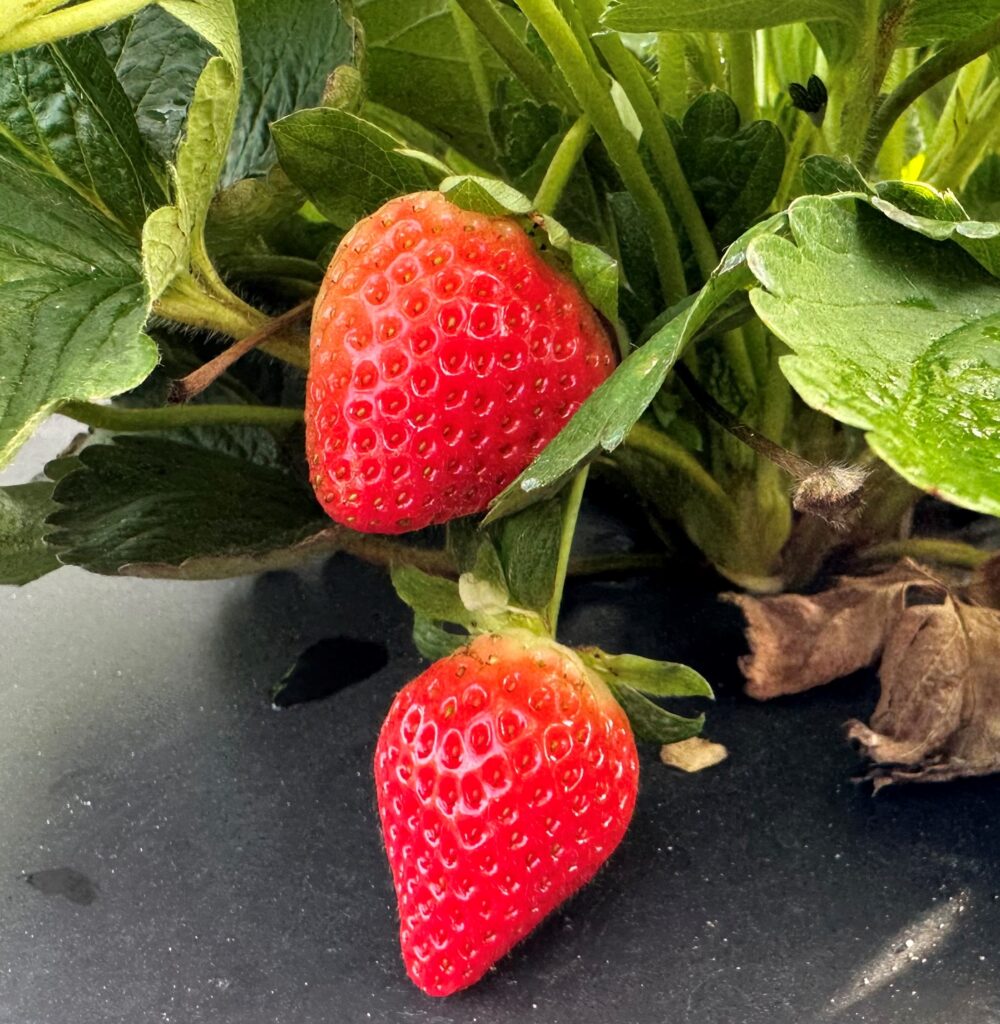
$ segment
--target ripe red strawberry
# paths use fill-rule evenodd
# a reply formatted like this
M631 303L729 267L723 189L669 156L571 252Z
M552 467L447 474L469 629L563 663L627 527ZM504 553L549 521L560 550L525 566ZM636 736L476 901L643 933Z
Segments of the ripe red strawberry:
M350 230L334 254L314 308L306 407L307 449L313 486L328 515L340 523L365 532L399 533L480 511L526 467L612 369L613 357L608 336L576 286L545 263L515 220L465 212L434 191L394 199Z
M426 994L443 996L472 984L545 916L589 880L623 838L635 804L638 776L637 751L628 721L604 683L585 668L575 653L549 640L519 635L480 635L466 647L437 662L398 693L381 731L375 755L375 779L384 839L399 904L401 952L410 977Z

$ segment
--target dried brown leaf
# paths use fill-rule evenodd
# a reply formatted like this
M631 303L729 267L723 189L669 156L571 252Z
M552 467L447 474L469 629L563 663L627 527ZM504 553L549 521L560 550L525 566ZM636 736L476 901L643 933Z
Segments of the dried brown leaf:
M969 598L975 603L1000 610L1000 554L994 556L977 568L968 587Z
M747 621L747 637L751 654L740 658L740 667L747 680L746 693L759 700L800 692L824 684L872 664L881 653L894 626L905 607L907 590L916 585L945 594L943 585L914 562L905 559L890 570L872 577L844 577L831 589L815 595L784 595L762 598L733 594L725 598L740 607Z
M869 727L857 720L848 723L847 734L873 763L868 773L876 788L900 781L942 781L958 777L988 774L1000 769L1000 611L962 604L949 595L943 604L909 607L900 617L884 650L880 672L881 696Z
M697 772L716 765L727 758L728 752L725 746L700 737L691 738L662 746L660 752L661 761L666 765L691 773Z
M830 590L813 596L787 595L769 598L729 597L745 611L751 654L741 660L749 694L760 699L809 689L880 660L881 698L869 724L853 719L847 726L847 735L870 761L867 773L877 788L901 781L939 781L1000 771L1000 574L1000 561L987 562L967 589L952 587L909 560L878 576L842 579Z

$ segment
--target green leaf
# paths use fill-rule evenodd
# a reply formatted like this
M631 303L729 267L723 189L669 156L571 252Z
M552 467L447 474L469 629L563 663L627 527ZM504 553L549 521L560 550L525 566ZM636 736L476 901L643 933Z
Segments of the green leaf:
M440 184L440 190L452 203L466 210L482 213L488 216L529 215L532 210L531 201L521 193L501 180L479 176L463 175L447 177Z
M240 40L233 0L158 0L159 5L176 18L194 30L215 48L221 57L235 70L239 71L241 64Z
M113 396L140 383L156 365L156 345L140 332L149 307L140 281L95 274L88 277L51 276L0 285L0 464L4 464L38 424L65 399L91 400Z
M185 137L178 150L176 164L176 201L179 212L179 222L189 237L196 238L203 232L208 210L233 131L236 104L239 93L239 83L232 65L222 58L211 58L199 77L185 127Z
M857 50L858 32L856 24L829 20L808 22L809 31L819 45L830 68L841 68L849 64Z
M556 566L562 531L564 504L562 496L549 501L539 503L516 515L510 516L493 528L498 542L512 603L543 615L547 613L554 591Z
M235 0L240 35L226 13L213 24L204 20L207 11L188 5L190 21L218 43L219 51L235 70L244 67L235 129L220 178L223 184L266 173L276 160L268 124L300 107L317 105L322 99L329 72L354 58L355 32L334 0L295 0L277 5L267 0ZM101 31L100 37L132 105L143 133L163 159L172 162L198 77L214 50L206 38L156 4L142 10L132 18Z
M321 212L341 228L348 228L395 196L435 188L441 176L424 161L404 151L395 138L374 125L346 111L329 108L318 108L296 112L271 126L281 165L291 179L310 197Z
M511 79L499 82L496 104L490 114L491 131L497 141L498 159L507 177L513 181L532 172L534 188L540 183L540 173L544 173L547 161L539 168L539 156L550 149L551 141L556 143L570 126L569 119L562 110L551 104L541 104L520 95L519 87Z
M932 241L891 222L855 198L802 197L790 207L791 239L758 237L751 245L748 258L761 286L751 293L752 304L767 326L793 350L782 361L783 372L807 404L866 432L871 447L908 481L960 505L989 514L1000 515L1000 284L956 245Z
M48 480L0 488L0 585L23 585L56 569L60 564L54 548L44 542L45 518L54 507L51 497L53 486Z
M155 211L146 222L143 231L143 263L145 275L153 300L158 299L170 286L177 276L188 271L195 249L202 246L205 222L232 133L239 92L239 83L232 66L221 57L214 57L208 63L199 78L188 114L185 137L178 150L175 174L175 204Z
M677 143L678 157L716 243L722 246L730 243L766 211L778 189L785 163L785 145L783 136L775 124L769 121L755 121L741 128L739 113L735 103L723 92L708 92L696 99L685 114Z
M263 240L292 219L304 203L304 195L288 178L280 167L275 167L266 177L242 179L223 189L215 195L209 208L206 230L206 240L212 255L221 254L232 255L239 261L254 254L269 255L269 250Z
M156 364L155 344L141 333L148 309L133 239L65 183L41 171L23 153L0 139L0 465L4 464L35 428L60 402L68 399L91 400L109 397L138 385Z
M955 241L995 277L1000 277L1000 223L969 220L961 206L950 193L940 193L928 185L897 181L879 183L876 187L876 194L867 201L890 219L929 238L940 241L948 239Z
M663 306L662 294L658 278L648 226L630 192L615 192L608 195L608 208L614 223L620 260L627 288L623 288L620 297L621 316L633 337L640 335L643 329Z
M102 30L97 35L114 65L116 75L131 104L141 135L164 162L172 162L199 75L212 54L212 47L197 32L154 3L132 17Z
M489 121L498 82L510 74L492 50L475 30L464 34L459 29L460 14L449 0L357 0L354 7L365 29L366 77L370 100L410 117L441 136L467 157L486 167L495 167L496 157ZM516 12L503 12L524 33L524 21Z
M853 25L860 24L863 13L862 0L774 0L765 4L758 0L612 0L602 20L608 27L625 32L691 31L734 31L753 30L797 22L838 21Z
M478 516L467 516L451 520L446 525L446 549L459 572L469 571L473 568L483 536L479 528Z
M688 718L671 713L660 707L628 684L605 681L616 699L625 711L637 740L660 744L669 744L698 735L701 731L704 723L704 715Z
M432 622L447 622L471 627L473 618L462 602L457 582L428 574L410 565L397 565L391 569L391 579L397 594L416 614Z
M449 632L433 621L420 614L415 614L412 633L414 643L419 653L425 658L431 661L436 661L451 654L470 640L469 634Z
M613 324L617 323L618 266L616 261L596 246L575 240L560 223L548 215L532 214L533 225L544 230L551 246L568 255L572 273L589 301ZM526 216L532 213L532 204L528 198L504 182L493 178L463 175L447 177L440 185L440 190L451 202L465 209L493 216Z
M485 537L480 533L482 540L477 549L471 569L462 576L470 575L485 583L502 595L505 604L510 596L504 566L497 548L489 537Z
M244 73L233 137L222 174L222 184L228 184L240 178L258 176L270 169L276 159L268 125L300 108L316 106L320 103L328 75L337 65L351 61L354 50L354 32L334 0L236 0Z
M489 522L524 508L558 489L583 465L603 450L611 451L618 447L654 398L685 346L716 309L737 292L750 286L754 279L746 264L746 247L751 239L776 230L784 224L783 215L776 215L753 229L727 250L720 265L703 288L643 345L631 353L602 385L591 394L567 425L524 472L496 499L485 521Z
M0 282L64 276L86 281L95 271L124 281L140 279L135 239L82 197L70 184L43 171L21 151L0 137ZM0 360L7 353L0 347Z
M138 233L147 213L165 199L161 168L152 168L152 155L139 134L130 104L100 44L93 38L85 36L0 56L0 136L18 149L25 160L69 185L99 211L132 232Z
M577 240L551 216L542 216L541 225L546 231L552 246L568 253L573 275L591 304L613 324L618 324L618 301L619 271L617 261L597 246Z
M223 453L155 436L123 435L110 444L89 445L76 458L76 468L58 481L53 496L59 508L49 518L49 541L59 546L61 561L105 574L174 576L180 578L216 578L292 564L284 550L306 542L316 548L316 539L329 524L308 490L284 472ZM336 538L324 537L332 548Z
M870 187L858 170L851 164L823 154L817 154L806 158L802 163L801 174L804 193L809 194L827 195L841 192L866 193L870 191Z
M681 697L698 696L714 699L713 691L707 681L695 670L683 664L654 660L631 654L611 655L597 648L589 648L581 653L585 661L607 681L623 683L643 693L660 697Z
M994 0L913 0L906 12L897 45L903 47L928 46L942 41L958 39L971 35L985 28L1000 15L1000 9Z
M490 539L486 537L478 547L472 568L458 577L458 589L462 604L474 615L483 617L503 614L509 604L510 594L508 589L503 566L496 548Z

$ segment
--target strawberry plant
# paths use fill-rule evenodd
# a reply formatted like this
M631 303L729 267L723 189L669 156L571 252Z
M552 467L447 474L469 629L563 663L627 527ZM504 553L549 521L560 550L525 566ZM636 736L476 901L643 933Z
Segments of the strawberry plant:
M8 0L0 27L0 467L55 412L81 424L78 440L28 483L0 487L0 583L21 585L68 564L103 574L198 580L293 567L341 550L390 567L398 594L414 611L414 642L437 665L403 694L449 683L464 664L490 700L528 650L545 649L616 721L622 708L637 739L668 745L694 737L702 719L676 716L645 696L710 696L706 682L683 666L554 645L561 598L568 573L668 565L666 571L714 571L747 615L751 653L743 665L753 697L799 691L880 660L884 696L872 725L851 724L879 783L994 772L1000 765L990 687L1000 651L1000 571L989 549L1000 501L1000 10L998 0L516 0L158 0ZM376 767L384 824L404 915L403 950L425 986L441 992L482 973L490 959L459 962L437 936L455 891L414 904L397 829L413 788L396 791L410 706L434 720L443 711L412 703L390 712ZM652 551L598 550L570 558L587 482L598 501L647 524ZM558 863L541 871L556 895L518 905L490 946L499 955L572 888ZM438 749L434 784L490 788L475 772L447 775ZM964 533L941 531L945 504ZM973 709L942 722L941 705ZM852 574L823 592L833 570ZM444 696L465 700L472 680Z

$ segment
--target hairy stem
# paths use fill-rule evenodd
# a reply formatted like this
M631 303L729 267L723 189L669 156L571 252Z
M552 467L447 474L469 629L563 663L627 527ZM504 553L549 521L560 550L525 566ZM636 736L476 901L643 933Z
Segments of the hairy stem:
M552 638L556 636L558 620L570 558L570 554L589 468L585 467L577 473L569 487L564 502L562 528L556 566L552 596L546 611L545 618Z
M127 408L119 406L109 406L79 401L67 401L58 406L59 413L92 427L114 431L131 432L229 424L256 425L274 428L287 428L302 422L302 409L278 407L234 404L206 404L149 408Z
M782 211L788 204L796 172L815 127L806 115L800 112L792 139L789 145L785 164L773 204L775 211Z
M533 201L534 209L543 214L552 214L582 154L591 135L591 125L586 115L581 115L565 134L551 160Z
M667 304L673 304L686 294L687 288L676 236L665 207L641 161L636 144L619 117L606 84L594 72L569 25L551 0L519 0L519 5L552 53L578 101L604 143L624 182L648 222L658 271Z
M920 65L897 86L882 102L871 121L863 150L858 162L859 168L863 174L871 170L888 135L896 121L919 97L945 78L1000 44L1000 16L985 28L971 36L949 43Z
M684 37L679 33L662 32L657 35L657 90L659 110L679 119L688 106L686 57Z
M853 561L868 564L895 560L906 557L959 568L974 569L984 564L998 553L994 551L983 550L962 542L942 539L922 538L910 538L905 540L883 542L863 549L854 555Z
M562 80L551 75L538 58L532 53L490 0L455 0L492 48L510 69L531 95L540 103L549 103L560 107L575 106L572 96Z
M315 299L310 298L266 323L261 329L236 342L211 360L181 379L174 381L168 400L173 404L183 403L201 393L216 380L243 355L285 331L290 325L310 315Z
M718 403L701 385L686 366L680 363L675 368L676 373L701 409L712 419L734 437L757 453L782 469L796 480L801 481L819 471L819 467L808 460L790 451L741 421Z
M204 288L199 280L189 274L179 276L170 287L154 304L153 309L156 314L170 320L200 329L215 331L238 340L255 334L268 326L270 318L243 302L227 290L228 301ZM260 347L270 355L301 368L308 368L308 349L295 339L283 334L274 334Z
M126 17L147 6L150 0L90 0L86 2L47 13L17 26L0 36L0 53L11 52L91 31Z
M655 164L692 245L702 275L706 280L718 264L718 255L700 209L684 173L656 102L638 71L639 64L615 33L599 37L598 45L611 70L624 90L638 117Z
M473 23L456 0L452 0L452 16L473 82L474 91L484 120L488 121L492 106L491 90L483 66Z
M902 0L882 15L881 0L864 0L862 16L863 26L858 49L848 73L838 86L843 92L840 124L833 127L836 132L839 128L838 144L841 155L856 159L865 140L866 127L877 104L880 89L890 65L897 35L914 0Z
M757 111L755 81L754 54L754 37L752 32L735 32L727 35L725 49L729 72L730 94L739 109L741 121L745 126L756 118Z
M156 314L185 325L206 330L216 331L231 337L242 337L255 331L267 320L266 316L249 307L224 302L217 296L201 288L196 280L190 275L180 275L154 304L153 309Z

